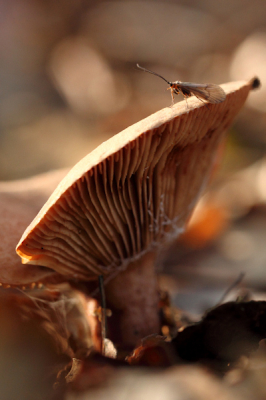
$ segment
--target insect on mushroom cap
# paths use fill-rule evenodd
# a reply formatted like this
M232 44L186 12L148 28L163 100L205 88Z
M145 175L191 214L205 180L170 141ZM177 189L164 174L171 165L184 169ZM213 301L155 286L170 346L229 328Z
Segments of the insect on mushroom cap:
M227 97L225 101L219 104L209 104L208 110L197 98L189 99L189 111L184 101L172 107L164 109L129 127L102 144L78 163L64 178L23 235L17 247L17 253L21 256L23 263L42 265L53 269L70 280L91 280L102 274L107 277L117 270L124 269L126 265L161 243L172 240L181 232L192 211L195 204L206 183L215 158L215 154L224 132L243 105L251 88L250 82L231 82L222 86Z

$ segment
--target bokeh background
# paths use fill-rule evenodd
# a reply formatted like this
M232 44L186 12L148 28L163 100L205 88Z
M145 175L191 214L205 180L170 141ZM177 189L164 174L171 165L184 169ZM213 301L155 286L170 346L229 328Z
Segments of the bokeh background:
M266 139L266 3L260 0L238 0L128 1L50 0L1 0L0 8L0 181L16 180L58 168L69 168L103 141L135 122L172 103L164 81L136 69L136 63L158 72L170 80L221 83L233 80L242 80L258 76L262 84L261 89L251 94L244 109L231 129L227 143L221 151L221 165L185 236L173 246L162 263L162 285L171 289L175 303L197 314L216 303L226 289L242 272L246 273L244 286L261 293L266 287L265 267L266 263L266 215L265 211L266 189L266 171L264 159ZM191 286L195 293L191 297Z
M170 95L163 82L136 69L137 62L164 75L169 80L222 83L232 80L248 79L257 74L263 83L266 78L266 5L261 1L240 0L166 1L100 1L76 0L13 0L9 2L1 1L0 40L0 79L1 83L0 100L0 179L5 180L22 178L55 168L70 167L102 141L151 113L171 104ZM251 96L246 108L235 125L233 138L237 143L231 163L237 166L249 163L263 154L265 142L266 87L262 85L261 90Z

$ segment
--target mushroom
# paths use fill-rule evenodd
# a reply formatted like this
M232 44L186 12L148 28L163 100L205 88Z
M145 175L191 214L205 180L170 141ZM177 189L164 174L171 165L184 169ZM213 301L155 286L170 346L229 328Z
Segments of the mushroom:
M216 155L216 151L227 129L243 105L254 82L240 81L222 85L227 98L219 104L204 104L196 98L192 98L160 111L126 129L102 144L78 163L64 178L23 235L17 247L17 253L22 257L22 263L45 266L54 270L69 281L83 282L83 290L100 275L105 276L107 307L111 309L113 314L110 320L110 335L116 342L132 346L141 338L149 334L159 332L160 326L158 307L158 288L154 265L159 250L174 239L183 231L196 203L208 180Z
M21 286L43 282L48 278L50 283L54 279L58 280L59 276L55 271L38 265L34 266L26 265L21 269L21 261L14 250L23 230L32 220L52 192L68 171L64 170L53 171L35 176L31 178L21 180L6 182L0 182L0 280L1 284L5 284L15 286Z

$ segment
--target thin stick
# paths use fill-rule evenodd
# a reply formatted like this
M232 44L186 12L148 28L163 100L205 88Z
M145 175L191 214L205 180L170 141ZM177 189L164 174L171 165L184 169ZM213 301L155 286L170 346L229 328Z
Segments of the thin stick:
M240 284L243 279L245 275L245 273L241 272L238 277L227 289L222 296L220 300L217 305L223 304L222 303L230 292L238 285Z
M103 275L98 276L100 294L101 302L101 326L102 346L102 354L105 355L105 348L106 328L106 300L105 295L104 284Z

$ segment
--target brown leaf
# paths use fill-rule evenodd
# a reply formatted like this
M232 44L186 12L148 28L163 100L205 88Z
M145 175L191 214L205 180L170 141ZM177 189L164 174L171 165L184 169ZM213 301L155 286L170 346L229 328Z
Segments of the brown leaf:
M188 361L215 361L223 366L236 361L241 355L248 355L257 349L260 340L266 337L266 301L251 301L249 302L229 302L215 308L208 312L204 318L199 323L186 327L183 331L178 333L176 337L172 342L179 357Z

